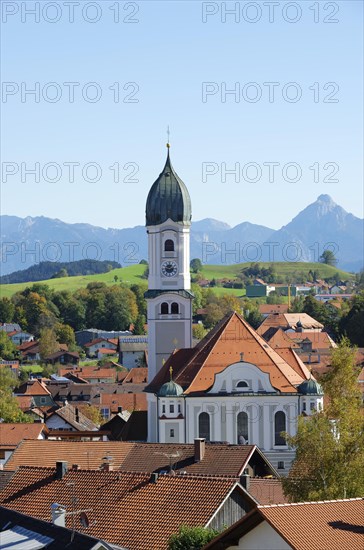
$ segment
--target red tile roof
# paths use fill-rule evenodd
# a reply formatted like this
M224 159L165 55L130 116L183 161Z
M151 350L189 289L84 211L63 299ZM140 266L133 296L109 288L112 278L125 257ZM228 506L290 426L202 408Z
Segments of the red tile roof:
M41 435L43 431L48 431L45 425L41 423L0 423L0 447L15 447L24 439L38 439Z
M264 340L241 316L234 312L225 317L212 331L193 348L178 350L171 355L149 386L146 390L155 392L170 378L169 369L173 367L173 380L183 387L185 394L206 391L212 387L216 374L223 371L228 365L241 360L241 352L244 352L244 360L255 364L261 370L269 375L272 386L282 392L296 392L296 386L302 382L303 378L274 350Z
M287 313L288 311L288 304L260 304L259 307L259 311L261 314L280 313Z
M303 328L307 330L310 329L320 330L324 328L324 326L306 313L273 313L268 316L258 328L257 331L259 334L263 335L266 330L271 327L280 327L284 329L293 328L294 330L297 326L297 323L300 322Z
M281 537L292 550L339 550L354 549L361 550L364 546L364 527L363 523L364 511L364 498L342 500L259 506L229 528L204 547L205 550L220 550L226 548L244 548L244 536L266 521ZM261 550L271 550L271 541L267 540L262 543Z
M100 393L100 408L109 407L112 414L116 414L118 411L118 407L122 407L123 410L133 411L134 410L147 410L147 397L146 393L141 392L139 393L122 393L114 394Z
M3 506L45 520L50 520L50 505L54 502L58 502L72 510L72 497L76 496L78 509L86 509L90 524L87 530L87 534L127 548L131 550L162 550L167 548L167 543L171 534L177 532L181 524L206 526L235 485L231 478L219 478L181 475L173 476L166 475L160 476L155 483L151 482L150 474L75 470L71 470L60 480L55 479L55 469L20 467L0 495ZM244 497L248 507L254 506L246 492ZM66 527L72 527L72 516L66 516ZM77 521L77 530L83 532L82 526ZM236 488L243 495L243 489Z
M294 342L299 343L306 339L311 340L313 349L330 349L334 347L337 347L335 343L326 332L302 331L304 332L287 332L287 337L291 339Z
M258 475L274 475L274 470L256 446L206 444L205 453L202 460L196 462L194 444L167 444L135 443L123 441L104 442L100 441L85 442L44 440L22 442L5 465L5 470L15 470L21 466L54 467L57 460L66 460L71 468L71 464L76 464L82 469L99 469L105 456L111 456L114 469L129 472L152 472L173 470L180 473L187 472L188 474L230 477L236 480L248 466L251 470L260 469ZM286 502L282 491L281 480L273 478L251 477L249 492L259 503Z
M15 393L23 395L37 396L40 395L51 395L49 391L46 387L44 383L37 379L35 380L29 380L16 389Z
M4 470L16 470L23 465L38 467L36 466L54 468L57 460L67 461L71 469L73 464L77 464L80 469L86 469L90 470L99 469L103 462L104 456L113 456L112 463L115 469L119 469L130 451L135 444L129 442L77 441L39 440L36 441L26 440L21 442L17 448L4 466Z
M123 384L133 383L134 384L143 384L147 382L148 374L148 368L146 367L134 367L128 372L127 372L125 377L123 377Z
M364 548L364 499L360 499L350 499L346 500L289 504L279 506L259 507L259 511L263 517L294 549L301 550L340 550L352 548Z

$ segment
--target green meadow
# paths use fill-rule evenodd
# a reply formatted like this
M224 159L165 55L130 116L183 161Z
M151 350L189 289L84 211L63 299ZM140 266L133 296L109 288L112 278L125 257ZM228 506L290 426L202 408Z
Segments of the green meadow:
M47 284L51 288L57 291L67 290L72 292L81 288L85 288L90 282L103 282L109 285L117 284L121 282L128 284L146 284L143 274L145 270L145 265L138 264L112 270L107 273L94 275L67 277L39 281L43 284ZM338 272L340 277L345 280L353 278L352 274L343 271L331 266L320 263L286 262L276 262L274 264L277 274L284 277L289 276L294 276L298 272L308 273L309 270L318 270L321 278L331 277ZM236 279L238 274L242 269L251 265L251 263L241 263L243 264L223 265L204 265L201 272L202 277L208 280L225 278L232 280ZM0 285L0 297L10 297L15 293L23 290L27 287L32 286L33 282ZM245 295L245 290L239 289L228 289L220 287L213 287L213 291L219 295L226 293L237 296L241 296ZM260 267L267 268L272 264L268 262L259 262Z

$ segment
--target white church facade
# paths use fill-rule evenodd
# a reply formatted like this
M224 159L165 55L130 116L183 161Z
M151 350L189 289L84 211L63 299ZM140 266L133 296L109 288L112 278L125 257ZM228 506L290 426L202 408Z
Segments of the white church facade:
M189 236L191 221L191 203L187 188L173 169L168 149L167 160L162 172L150 190L147 201L146 212L149 252L149 276L146 297L148 305L148 354L149 384L146 390L148 394L148 442L191 443L199 437L211 442L227 442L231 444L255 444L262 450L273 465L283 473L288 471L294 452L289 449L281 432L295 435L299 414L307 415L323 407L323 392L306 367L291 348L279 355L279 349L272 349L258 333L235 311L223 318L196 346L192 347L192 294L190 288L190 269Z

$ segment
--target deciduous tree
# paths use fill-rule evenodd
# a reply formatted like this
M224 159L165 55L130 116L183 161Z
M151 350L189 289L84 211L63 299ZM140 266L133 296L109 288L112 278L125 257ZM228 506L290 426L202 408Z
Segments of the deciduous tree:
M296 448L296 458L289 476L284 481L285 492L295 501L332 499L358 497L364 495L364 479L362 467L364 462L364 422L362 396L357 382L358 370L355 364L355 349L351 348L348 340L343 340L333 352L330 371L323 380L324 391L329 399L324 411L318 411L309 417L299 419L297 435L287 438L289 444Z

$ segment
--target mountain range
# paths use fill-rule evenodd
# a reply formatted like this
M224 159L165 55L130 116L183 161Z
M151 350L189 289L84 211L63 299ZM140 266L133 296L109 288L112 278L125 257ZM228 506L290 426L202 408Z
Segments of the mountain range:
M208 218L191 223L191 258L200 258L205 264L228 264L259 261L318 261L323 251L328 248L333 251L337 260L337 266L344 270L357 272L364 267L364 220L347 212L327 195L320 195L317 200L298 213L291 222L277 230L247 222L243 222L233 227L224 222ZM144 226L121 229L103 228L83 223L72 224L41 216L21 218L14 216L2 215L0 219L1 229L1 241L2 275L31 266L42 261L52 261L67 262L84 259L110 260L118 262L123 266L132 264L148 258L146 230Z

